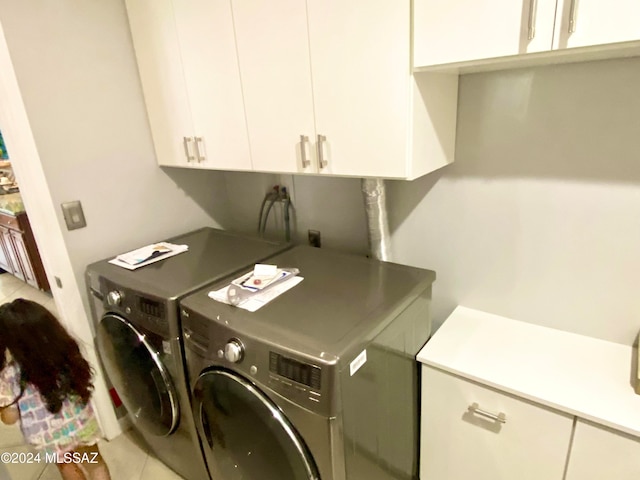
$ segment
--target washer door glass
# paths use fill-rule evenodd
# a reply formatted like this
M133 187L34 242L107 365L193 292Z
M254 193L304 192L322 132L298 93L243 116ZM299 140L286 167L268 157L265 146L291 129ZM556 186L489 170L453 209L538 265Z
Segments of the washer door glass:
M175 430L179 417L179 410L175 388L169 374L161 360L158 350L152 344L162 340L153 338L153 333L143 334L125 319L117 315L108 313L100 321L96 335L97 348L108 376L136 426L152 434L159 436L167 436Z
M211 474L226 480L255 479L308 480L320 478L315 463L302 439L280 409L253 385L242 377L225 370L209 370L200 375L194 388L194 411L196 422L211 468Z

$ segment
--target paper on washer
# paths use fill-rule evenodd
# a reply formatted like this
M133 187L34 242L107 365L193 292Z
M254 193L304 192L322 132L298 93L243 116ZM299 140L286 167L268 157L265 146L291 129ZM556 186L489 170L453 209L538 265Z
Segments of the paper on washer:
M264 291L252 295L245 301L236 307L252 312L255 312L260 308L287 291L300 283L305 278L298 276L293 276L279 284L274 285L270 288ZM227 296L227 291L230 285L228 285L223 288L218 290L209 292L208 296L214 300L230 305Z
M159 242L119 255L108 262L130 270L133 270L184 252L188 250L188 245L178 245L165 242Z

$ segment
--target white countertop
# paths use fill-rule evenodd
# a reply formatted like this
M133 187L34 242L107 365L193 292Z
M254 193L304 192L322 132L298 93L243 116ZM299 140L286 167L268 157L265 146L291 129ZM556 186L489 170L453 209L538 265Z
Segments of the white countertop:
M640 437L640 395L635 394L632 381L633 367L633 347L623 345L514 320L463 307L457 308L418 354L418 361L457 375L577 416Z

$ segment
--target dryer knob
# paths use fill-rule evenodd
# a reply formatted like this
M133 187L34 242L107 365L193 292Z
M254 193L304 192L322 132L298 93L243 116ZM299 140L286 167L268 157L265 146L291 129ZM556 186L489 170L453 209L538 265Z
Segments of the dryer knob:
M107 303L111 306L116 306L120 305L122 300L122 295L120 291L114 290L115 291L110 291L107 296Z
M226 360L233 363L237 363L241 361L243 357L244 351L244 347L240 341L235 339L233 339L228 341L224 348L224 356Z

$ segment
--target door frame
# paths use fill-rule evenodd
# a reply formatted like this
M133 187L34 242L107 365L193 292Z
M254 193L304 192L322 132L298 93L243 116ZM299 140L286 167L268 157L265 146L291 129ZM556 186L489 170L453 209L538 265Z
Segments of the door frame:
M87 360L95 368L94 389L92 400L103 433L107 439L111 439L123 432L115 414L95 350L88 316L83 304L82 297L67 250L64 236L48 185L11 59L3 28L0 22L0 113L0 122L3 126L3 136L8 145L9 154L18 161L12 161L12 166L20 182L20 193L28 213L31 225L61 322L78 341Z

